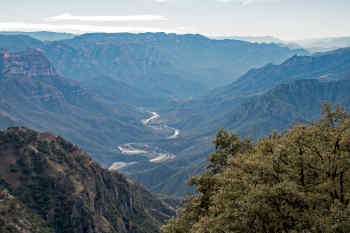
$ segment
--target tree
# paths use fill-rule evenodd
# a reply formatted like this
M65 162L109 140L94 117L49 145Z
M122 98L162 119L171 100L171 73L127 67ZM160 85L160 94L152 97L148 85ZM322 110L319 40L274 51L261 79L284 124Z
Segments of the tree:
M215 141L216 150L209 158L210 163L204 174L190 179L189 183L196 186L198 193L187 200L185 207L179 211L178 216L170 221L161 229L166 233L204 233L255 232L350 232L350 115L338 107L334 112L329 104L325 106L322 112L323 118L319 121L310 125L299 125L281 135L275 133L253 144L250 140L241 139L235 135L220 130Z

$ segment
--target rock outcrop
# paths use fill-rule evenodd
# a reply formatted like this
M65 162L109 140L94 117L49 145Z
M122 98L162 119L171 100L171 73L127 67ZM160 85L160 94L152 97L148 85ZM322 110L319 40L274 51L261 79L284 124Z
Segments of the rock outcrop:
M5 50L0 51L0 54L2 62L2 71L3 75L14 76L24 76L28 77L43 76L56 76L58 75L54 67L49 61L39 50L34 49L30 49L23 52L11 53Z
M0 168L0 203L1 213L10 211L2 203L16 200L18 207L23 206L28 213L26 218L35 217L37 223L48 232L65 233L115 233L145 233L158 232L158 226L168 218L174 214L173 209L147 191L135 182L127 179L120 174L103 169L76 146L66 141L62 138L48 133L40 133L21 127L14 127L4 131L0 131L0 157L1 161ZM21 231L19 226L15 232L35 232L28 224L27 231ZM0 220L7 221L8 215L0 216ZM19 207L12 211L20 211Z

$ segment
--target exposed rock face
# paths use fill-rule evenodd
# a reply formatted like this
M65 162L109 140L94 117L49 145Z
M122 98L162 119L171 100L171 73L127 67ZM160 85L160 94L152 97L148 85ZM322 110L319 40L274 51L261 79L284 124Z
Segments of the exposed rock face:
M30 49L22 52L15 53L11 53L5 50L0 51L0 83L1 96L7 98L7 103L19 102L24 103L35 103L44 107L47 107L61 111L66 102L74 103L76 100L85 95L84 90L78 85L59 76L52 64L49 61L39 50Z
M158 225L175 213L168 205L156 198L134 182L128 180L116 172L110 172L102 168L77 147L61 138L47 133L39 133L25 128L16 127L0 132L0 158L2 162L0 166L0 182L8 191L1 191L0 198L8 200L15 198L33 213L40 217L41 224L47 225L53 232L60 233L108 233L112 232L125 233L145 233L158 232Z
M2 58L2 69L3 75L14 76L24 76L28 77L43 76L56 76L58 75L55 69L44 55L38 50L31 49L23 52L15 53L10 53L5 50L0 51L0 55Z

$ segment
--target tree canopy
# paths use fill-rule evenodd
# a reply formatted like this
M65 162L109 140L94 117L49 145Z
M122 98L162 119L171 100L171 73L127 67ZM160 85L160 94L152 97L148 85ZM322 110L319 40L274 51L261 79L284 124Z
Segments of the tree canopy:
M242 232L323 232L350 232L350 115L339 107L333 112L331 105L326 104L322 112L322 120L309 125L298 125L280 135L276 133L261 139L255 143L248 139L243 139L224 130L218 131L215 143L216 150L209 158L209 163L204 174L191 178L188 183L196 187L197 193L188 199L184 208L179 211L177 217L169 221L162 229L164 233L219 233Z

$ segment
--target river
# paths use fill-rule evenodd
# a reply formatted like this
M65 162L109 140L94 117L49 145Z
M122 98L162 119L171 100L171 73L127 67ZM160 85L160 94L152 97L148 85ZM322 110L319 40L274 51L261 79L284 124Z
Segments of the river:
M129 143L118 146L118 149L122 154L131 156L134 155L139 155L147 157L148 161L152 163L159 163L174 159L176 156L173 154L163 150L154 145L146 143L138 143ZM170 127L161 121L160 120L160 115L155 112L147 112L152 115L148 118L141 120L141 123L146 126L157 130L167 129L173 132L165 139L176 139L180 134L180 130ZM109 168L111 170L120 170L123 168L136 164L138 162L130 162L126 163L126 162L119 161L112 164Z

